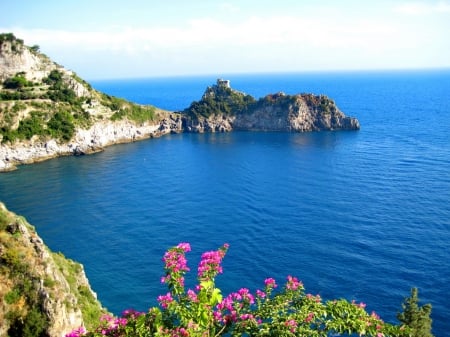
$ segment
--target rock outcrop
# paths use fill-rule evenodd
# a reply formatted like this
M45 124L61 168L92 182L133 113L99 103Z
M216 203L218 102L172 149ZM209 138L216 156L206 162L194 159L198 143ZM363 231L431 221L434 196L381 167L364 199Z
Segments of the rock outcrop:
M93 319L98 318L104 310L96 299L96 295L92 290L87 279L82 265L65 258L62 254L58 254L51 252L30 224L23 218L7 210L4 204L0 203L0 299L0 336L23 336L28 331L32 331L38 336L60 337L73 330L88 323L86 317Z
M323 95L304 94L288 95L283 93L271 94L257 100L252 97L231 88L229 81L218 80L216 85L207 88L201 100L197 102L192 103L190 107L184 111L184 123L185 131L192 132L219 132L235 130L252 131L271 131L294 132L348 130L358 130L360 126L357 119L345 116L331 99Z
M287 95L280 93L273 95L269 95L258 101L253 109L248 113L239 114L236 118L233 125L235 129L244 130L271 131L285 131L296 132L319 131L346 130L357 130L360 128L358 120L355 118L345 116L337 107L334 102L327 97L322 95L319 96L310 94Z

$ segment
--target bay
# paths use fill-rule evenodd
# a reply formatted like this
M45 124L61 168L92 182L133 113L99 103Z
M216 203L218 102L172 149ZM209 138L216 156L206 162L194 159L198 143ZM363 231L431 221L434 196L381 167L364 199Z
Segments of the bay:
M61 158L21 168L14 172L0 174L0 199L12 210L27 217L50 248L83 263L92 285L104 305L117 314L130 307L143 310L156 304L156 296L167 291L158 281L163 272L161 258L166 249L180 242L190 242L194 249L188 256L193 275L202 251L216 249L226 241L231 246L224 262L224 274L216 280L225 293L245 287L255 290L262 287L265 278L274 276L280 284L289 273L302 279L308 291L330 299L343 297L367 303L369 311L374 310L387 320L394 322L402 300L413 286L418 288L422 300L433 305L433 330L436 336L445 336L448 329L449 312L446 301L450 292L450 142L450 71L436 71L275 74L229 75L232 87L257 97L281 91L288 93L309 92L329 95L345 113L360 120L361 130L357 132L283 133L236 132L221 134L180 134L107 148L104 152L89 156ZM113 95L171 110L181 110L200 98L206 86L215 83L215 76L92 81L94 87ZM193 286L196 277L190 277L187 284Z

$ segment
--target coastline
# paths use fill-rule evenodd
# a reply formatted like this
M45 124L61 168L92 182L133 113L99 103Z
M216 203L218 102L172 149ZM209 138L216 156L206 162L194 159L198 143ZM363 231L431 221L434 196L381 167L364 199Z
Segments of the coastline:
M19 142L11 146L0 144L0 172L7 172L15 170L20 165L37 163L51 159L64 156L93 154L101 151L106 147L117 144L137 141L145 139L158 137L170 133L176 133L182 131L181 119L174 114L169 114L156 123L148 122L137 125L137 124L126 120L116 121L101 121L96 123L88 129L78 129L72 141L65 143L59 143L53 139L45 141L35 139Z

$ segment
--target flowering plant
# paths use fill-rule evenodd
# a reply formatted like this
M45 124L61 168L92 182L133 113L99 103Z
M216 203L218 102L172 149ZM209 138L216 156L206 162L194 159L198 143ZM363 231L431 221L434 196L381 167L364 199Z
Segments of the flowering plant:
M245 287L224 297L215 285L215 277L222 272L221 263L228 249L228 243L216 250L203 253L197 271L198 285L193 289L185 289L184 276L188 270L186 255L191 249L189 243L181 243L166 252L163 258L165 266L165 275L160 280L168 286L168 292L158 297L159 307L152 308L146 313L131 311L124 312L121 318L104 317L98 328L89 333L79 328L65 337L100 336L185 337L189 336L202 337L227 336L328 336L332 334L341 334L382 337L393 336L408 336L408 328L384 323L373 311L370 315L365 309L365 303L350 302L344 299L325 301L319 296L306 293L303 284L296 277L288 276L284 285L280 290L275 279L267 278L262 289L258 289L253 293Z

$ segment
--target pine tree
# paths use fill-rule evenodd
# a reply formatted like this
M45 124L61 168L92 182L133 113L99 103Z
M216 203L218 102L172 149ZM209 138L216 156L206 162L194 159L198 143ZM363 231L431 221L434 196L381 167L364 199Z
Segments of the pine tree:
M411 328L411 337L433 337L431 330L432 320L430 317L432 307L431 304L426 304L420 307L419 305L418 290L417 288L411 288L411 296L405 299L402 305L403 311L402 313L398 313L397 317L400 322Z

